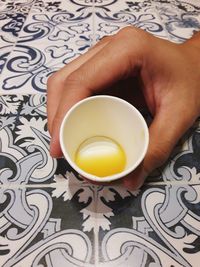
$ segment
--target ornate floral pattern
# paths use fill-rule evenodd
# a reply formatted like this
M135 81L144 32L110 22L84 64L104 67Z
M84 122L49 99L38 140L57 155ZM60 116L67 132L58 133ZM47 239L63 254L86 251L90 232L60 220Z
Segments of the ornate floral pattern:
M121 1L119 6L117 0L114 5L108 6L103 0L101 5L95 6L96 24L97 24L96 29L96 34L98 39L98 33L101 38L102 34L112 34L118 30L128 25L132 25L150 32L155 35L161 36L166 33L164 33L163 25L162 24L153 7L150 0L144 1Z
M5 1L1 0L0 3L0 30L1 28L0 35L0 48L3 49L3 53L4 54L0 53L0 73L3 68L6 62L7 58L9 54L12 50L14 43L16 42L20 32L21 31L24 24L29 11L30 11L32 5L34 1L35 0L22 1L18 0L14 1ZM2 59L3 57L4 61L2 63ZM6 51L5 55L4 51Z
M96 1L80 0L55 1L42 0L28 1L1 1L0 10L0 24L1 30L0 37L2 53L0 55L0 72L4 72L0 79L0 91L16 93L20 91L26 93L45 92L46 88L45 84L48 76L69 62L75 57L84 52L99 39L106 35L112 35L122 28L128 25L132 25L143 29L161 38L169 39L175 42L181 42L190 37L194 32L200 28L200 8L196 1L190 1L146 0L132 1L120 0L100 0ZM41 59L41 64L37 62ZM35 65L34 69L31 68Z
M131 192L118 185L96 186L82 180L68 164L64 159L54 160L49 156L49 135L47 131L46 108L46 95L38 94L36 95L5 95L0 97L0 204L0 261L3 267L20 266L70 266L120 266L132 266L133 258L136 266L176 266L193 267L198 266L200 231L200 215L199 211L200 203L200 156L199 152L200 130L200 121L199 119L183 139L182 145L177 147L169 162L160 171L159 182L154 174L141 190Z
M149 176L144 186L139 191L129 191L119 185L96 186L82 180L63 158L56 160L51 158L49 151L50 136L47 129L46 102L46 81L51 74L80 54L84 53L88 48L105 35L113 34L125 25L135 25L161 38L165 38L175 42L183 42L200 28L200 4L195 0L139 0L135 1L121 0L62 0L58 1L42 0L0 0L0 170L0 262L2 267L12 267L31 266L38 267L77 266L84 267L97 266L174 267L199 267L200 247L200 121L199 118L177 146L166 164Z
M191 37L195 31L198 31L200 27L200 21L199 17L200 13L200 6L199 6L197 1L168 1L161 1L155 0L155 5L164 23L169 36L168 38L173 41L176 42L182 42L187 39Z

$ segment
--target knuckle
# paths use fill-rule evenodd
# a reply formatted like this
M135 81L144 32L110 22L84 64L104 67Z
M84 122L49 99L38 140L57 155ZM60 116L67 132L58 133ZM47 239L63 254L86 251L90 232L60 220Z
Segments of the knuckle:
M103 36L100 40L100 42L107 42L112 40L113 38L113 36L111 35L107 35Z
M128 26L127 26L119 30L119 32L117 34L118 37L121 38L123 37L128 38L130 39L130 35L138 36L143 34L144 31L136 27L130 25Z
M56 73L54 73L50 75L47 80L47 90L51 90L53 84L53 86L54 86L58 79L57 78L58 74Z
M79 72L81 71L75 71L71 73L65 80L65 84L76 85L82 84L81 83L83 80L83 75Z
M149 47L150 37L151 35L145 31L136 27L132 26L127 26L123 28L117 33L115 38L116 38L119 40L125 40L129 46L130 47L136 51L140 52L147 51Z
M67 88L74 92L80 92L80 90L83 91L89 90L89 85L87 81L87 74L83 71L79 69L73 72L65 79L64 83L66 88Z
M110 42L111 40L112 42L113 36L109 35L106 35L104 36L103 37L99 39L100 40L89 49L92 49L98 47L102 45Z

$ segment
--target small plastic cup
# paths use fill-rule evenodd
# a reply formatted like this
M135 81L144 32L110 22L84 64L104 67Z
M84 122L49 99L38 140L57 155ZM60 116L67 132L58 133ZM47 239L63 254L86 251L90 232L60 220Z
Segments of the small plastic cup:
M65 158L74 170L87 179L97 182L110 182L122 178L132 172L142 161L147 151L149 140L149 133L147 125L142 115L134 106L120 98L104 95L95 96L89 97L75 104L66 114L62 122L60 132L60 143L63 154ZM97 136L104 136L116 141L121 146L125 153L126 157L126 165L123 171L119 172L119 173L104 177L99 177L84 171L75 163L75 156L78 148L85 140Z

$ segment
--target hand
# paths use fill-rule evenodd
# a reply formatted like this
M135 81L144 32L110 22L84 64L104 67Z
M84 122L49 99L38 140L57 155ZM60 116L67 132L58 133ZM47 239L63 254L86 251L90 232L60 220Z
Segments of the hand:
M150 134L150 144L145 158L141 165L132 173L123 179L124 185L130 189L138 189L143 183L145 178L151 171L160 166L167 160L173 148L180 138L193 123L200 113L200 35L198 34L189 40L182 44L177 44L157 38L150 34L142 30L132 27L126 27L113 36L104 38L86 53L70 63L53 75L48 80L47 108L48 120L48 126L51 137L50 153L54 157L58 157L62 155L59 142L59 131L62 119L68 110L77 102L82 99L91 95L97 94L119 82L121 87L116 90L119 95L125 93L131 103L131 98L136 104L139 101L147 106L153 117L149 130ZM134 88L134 83L130 85L131 79L139 81L140 87ZM127 81L129 81L129 86L127 92ZM124 83L126 89L122 88Z

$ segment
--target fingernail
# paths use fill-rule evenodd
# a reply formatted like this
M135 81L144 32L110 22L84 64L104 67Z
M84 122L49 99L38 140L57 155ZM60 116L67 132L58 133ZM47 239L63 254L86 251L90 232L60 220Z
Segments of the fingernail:
M50 141L50 146L49 150L51 157L56 158L61 158L63 155L60 147L59 144L58 145L54 137L52 137Z

